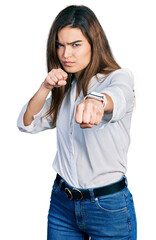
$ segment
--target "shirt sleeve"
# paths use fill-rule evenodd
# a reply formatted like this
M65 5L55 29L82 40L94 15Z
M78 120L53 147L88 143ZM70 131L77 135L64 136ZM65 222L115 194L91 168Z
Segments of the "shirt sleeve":
M43 117L48 111L50 107L51 99L51 97L46 100L44 105L40 112L33 116L34 118L34 119L30 125L26 126L25 126L23 122L23 118L27 108L29 102L26 104L25 104L20 113L17 122L17 126L20 131L33 134L36 133L49 129L53 128L56 126L52 125L52 118L50 116L44 117Z
M111 98L113 102L114 106L113 108L113 112L109 114L107 113L104 114L103 121L108 122L114 122L118 121L124 117L126 113L133 111L134 101L134 79L133 75L130 70L126 69L120 69L115 71L108 77L110 78L110 82L108 86L101 91L101 93L105 93L109 95Z

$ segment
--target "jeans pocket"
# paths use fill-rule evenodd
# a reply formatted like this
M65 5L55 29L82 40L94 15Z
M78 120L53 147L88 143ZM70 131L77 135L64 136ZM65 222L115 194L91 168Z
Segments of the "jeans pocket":
M124 193L124 191L120 191L120 192L106 196L102 197L96 198L96 205L100 210L111 213L120 213L126 211L127 211L127 207L125 198Z
M107 228L108 231L108 228L113 239L114 236L114 239L129 239L130 233L128 219L128 210L126 201L124 193L124 191L123 191L103 197L96 198L95 204L96 208L96 214L98 214L98 217L101 218Z
M58 191L59 191L58 186L56 181L55 179L52 189L52 194Z

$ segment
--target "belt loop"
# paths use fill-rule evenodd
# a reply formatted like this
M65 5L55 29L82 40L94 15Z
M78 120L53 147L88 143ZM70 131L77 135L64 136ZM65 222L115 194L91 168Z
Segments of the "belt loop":
M91 188L92 189L87 189L89 190L91 202L95 202L94 190Z
M61 191L62 184L64 181L61 177L60 182L58 186L58 190Z
M128 187L128 183L127 178L124 174L123 177L124 179L125 177L125 186Z

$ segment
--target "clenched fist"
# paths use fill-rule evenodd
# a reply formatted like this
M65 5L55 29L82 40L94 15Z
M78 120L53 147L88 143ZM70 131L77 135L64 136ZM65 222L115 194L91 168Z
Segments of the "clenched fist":
M66 80L68 76L66 72L59 68L60 69L52 69L48 74L44 82L43 82L45 87L48 89L50 89L50 90L54 88L55 87L60 87L66 85L67 81L66 83Z
M92 98L88 98L79 104L78 105L76 110L75 119L76 122L79 123L81 128L92 128L92 125L98 125L101 121L104 114L104 108L102 102L98 100Z

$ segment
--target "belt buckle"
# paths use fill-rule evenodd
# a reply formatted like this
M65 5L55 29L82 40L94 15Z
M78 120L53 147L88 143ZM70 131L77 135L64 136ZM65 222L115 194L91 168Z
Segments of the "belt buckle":
M73 195L69 188L65 188L65 192L67 196L69 199L70 200L74 199L73 198ZM79 201L83 199L83 195L81 191L79 189L73 188L72 191L78 191L76 192L80 193L80 198L76 199L75 200Z
M65 188L65 192L66 194L70 201L71 200L73 199L73 196L69 188Z
M72 191L76 191L80 193L80 198L75 200L79 201L83 199L83 195L81 191L78 189L74 188L73 190L72 188Z

